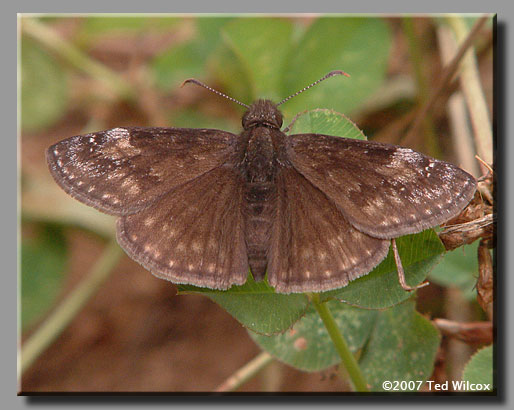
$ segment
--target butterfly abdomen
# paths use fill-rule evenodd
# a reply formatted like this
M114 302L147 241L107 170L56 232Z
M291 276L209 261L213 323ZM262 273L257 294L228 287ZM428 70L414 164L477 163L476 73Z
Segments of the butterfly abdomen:
M270 131L267 127L256 127L243 136L248 138L244 159L242 165L245 181L244 200L245 238L249 263L254 278L258 281L264 278L266 270L271 228L274 214L274 206L276 195L276 188L275 179L277 163Z
M271 228L274 212L274 204L276 196L276 188L273 182L259 183L247 183L245 191L245 237L250 268L255 279L258 280L263 280L266 270L267 262L267 252L269 245Z

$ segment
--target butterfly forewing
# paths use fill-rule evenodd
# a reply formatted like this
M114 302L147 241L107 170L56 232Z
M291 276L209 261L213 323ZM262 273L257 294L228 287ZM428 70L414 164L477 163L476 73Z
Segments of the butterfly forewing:
M243 186L240 174L231 166L221 166L169 192L150 207L136 214L122 217L118 220L117 231L118 241L129 255L157 276L178 283L185 283L217 289L227 289L232 284L241 284L245 282L249 271L244 235L242 214Z
M281 132L282 115L275 104L268 100L258 100L249 107L242 120L244 131L238 136L221 130L169 128L120 128L69 138L50 147L46 154L52 175L64 190L79 200L104 212L120 216L117 226L118 241L130 256L159 277L173 282L222 289L245 282L251 263L255 279L261 280L267 267L268 282L280 293L324 291L341 287L372 270L388 253L390 239L438 225L459 213L471 199L476 187L474 178L459 168L408 149L386 144L314 134L287 135Z
M360 231L379 238L393 238L407 234L416 233L444 222L458 214L471 199L476 188L476 182L473 177L454 165L428 157L413 150L392 145L316 134L300 134L292 136L288 151L290 159L296 169L333 201L353 227Z
M351 226L334 204L318 189L292 167L284 167L279 172L277 178L278 201L271 239L268 268L268 281L279 292L288 293L292 292L321 291L346 286L348 282L368 272L386 256L389 248L389 241L375 238L360 232Z
M237 136L221 130L168 128L117 128L100 132L68 138L50 147L47 151L47 158L51 172L58 184L68 193L82 202L109 214L122 215L134 213L149 206L167 192L180 185L195 178L225 162L233 152Z

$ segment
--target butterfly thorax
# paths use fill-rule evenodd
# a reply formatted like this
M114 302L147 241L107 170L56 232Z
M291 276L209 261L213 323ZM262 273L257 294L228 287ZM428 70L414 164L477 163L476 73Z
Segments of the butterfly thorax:
M283 116L276 106L272 101L260 99L252 104L243 116L242 121L243 128L246 130L256 127L266 126L280 130L283 123Z
M244 209L245 221L246 243L250 267L256 280L261 280L265 274L267 262L267 249L269 249L270 233L275 208L274 203L277 195L275 180L278 168L277 160L283 147L283 135L280 130L282 123L282 116L274 104L267 100L259 100L251 106L243 118L244 132L240 135L245 144L244 158L241 166L245 181L245 205Z

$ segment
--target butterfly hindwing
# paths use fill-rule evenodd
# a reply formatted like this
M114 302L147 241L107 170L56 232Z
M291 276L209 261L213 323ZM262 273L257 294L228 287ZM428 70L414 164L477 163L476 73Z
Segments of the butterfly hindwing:
M394 238L407 234L416 233L444 222L458 214L471 199L476 188L476 182L473 177L461 169L449 163L431 158L407 148L382 143L315 134L299 134L290 136L288 155L295 168L333 201L352 225L360 231L379 238Z
M313 291L317 292L347 285L349 281L367 273L387 255L389 244L388 240L377 239L360 232L351 226L334 204L318 189L292 167L282 167L277 176L277 202L268 261L268 281L279 292L283 293Z
M244 234L242 210L243 186L240 174L232 166L223 165L169 192L150 207L136 214L118 218L117 232L118 242L133 259L140 263L158 277L177 283L185 283L217 289L226 289L232 284L242 284L246 280L249 270Z
M245 282L252 264L255 280L261 280L266 272L270 284L280 293L323 291L338 288L372 270L387 254L391 239L435 226L455 216L467 205L477 186L472 176L451 164L433 159L409 149L386 144L314 134L285 135L282 131L282 115L275 104L268 100L258 100L249 107L242 120L244 131L238 136L221 130L172 128L119 128L68 138L47 149L47 159L52 176L66 192L80 201L104 212L118 216L117 239L128 255L159 277L173 282L222 289Z
M160 197L175 187L189 181L223 163L230 157L238 136L221 130L168 128L148 128L130 127L115 129L68 138L50 147L47 151L47 159L51 173L56 181L64 190L77 199L104 212L115 215L124 215L134 213L149 206Z

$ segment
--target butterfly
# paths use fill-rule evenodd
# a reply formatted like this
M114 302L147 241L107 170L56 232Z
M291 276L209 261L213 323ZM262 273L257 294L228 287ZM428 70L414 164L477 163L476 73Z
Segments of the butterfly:
M475 178L453 164L432 158L410 149L388 144L317 134L288 135L281 131L283 117L277 106L328 77L347 73L334 71L278 104L268 100L259 100L249 106L227 96L194 79L186 80L209 89L246 107L242 120L243 130L240 135L214 129L122 127L68 138L48 148L46 156L50 171L58 185L74 198L105 213L117 216L117 240L128 255L158 277L180 284L188 284L215 289L224 289L245 283L250 270L256 282L265 279L280 293L325 291L345 286L351 281L368 273L384 259L392 244L402 286L407 289L394 239L403 235L416 233L442 223L459 214L472 198L476 188Z

